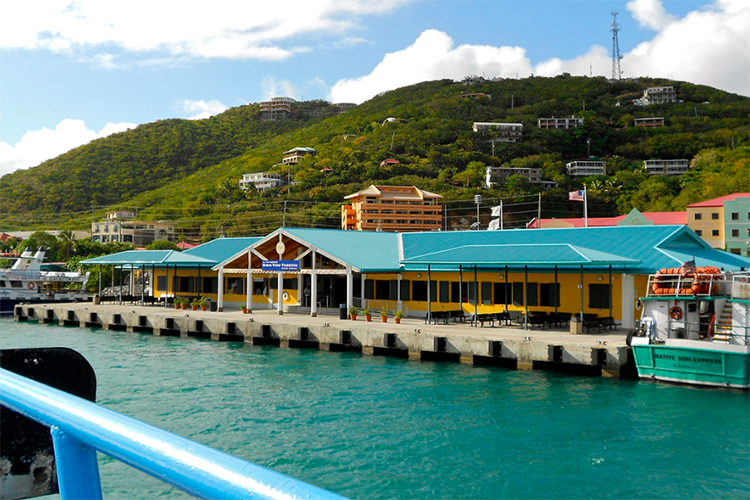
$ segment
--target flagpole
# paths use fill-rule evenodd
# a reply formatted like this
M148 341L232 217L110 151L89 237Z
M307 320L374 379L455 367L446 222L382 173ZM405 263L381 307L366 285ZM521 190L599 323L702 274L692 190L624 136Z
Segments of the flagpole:
M587 189L585 185L584 186L584 213L584 217L585 227L588 227L587 203Z
M503 202L501 199L500 206L500 230L503 230Z

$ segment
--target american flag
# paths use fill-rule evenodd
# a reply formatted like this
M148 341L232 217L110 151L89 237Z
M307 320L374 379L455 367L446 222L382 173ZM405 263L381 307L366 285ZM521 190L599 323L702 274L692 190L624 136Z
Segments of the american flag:
M569 201L584 201L585 190L579 190L577 191L573 191L569 192Z

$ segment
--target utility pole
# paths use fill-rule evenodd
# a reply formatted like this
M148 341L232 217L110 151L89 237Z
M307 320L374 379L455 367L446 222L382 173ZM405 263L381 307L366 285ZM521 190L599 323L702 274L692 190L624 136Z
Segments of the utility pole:
M287 206L287 200L284 200L283 203L283 210L282 227L285 227L285 223Z

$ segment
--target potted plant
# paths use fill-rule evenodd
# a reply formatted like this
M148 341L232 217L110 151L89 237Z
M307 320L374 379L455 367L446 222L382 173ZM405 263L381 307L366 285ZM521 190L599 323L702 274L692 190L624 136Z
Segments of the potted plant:
M350 316L350 319L354 321L355 319L356 321L357 317L359 310L357 306L351 306L348 311Z
M199 299L200 298L196 297L190 302L191 307L193 311L197 311L199 306Z
M246 305L243 304L239 306L243 314L247 314L248 313L248 309Z
M201 297L199 301L199 305L202 311L206 311L208 307L208 305L207 301L205 297Z
M185 298L182 298L181 301L181 308L184 310L186 310L188 306L189 302L189 299Z
M372 311L368 308L364 308L366 309L363 309L362 313L365 317L367 322L371 322L372 318Z
M400 324L401 320L403 317L404 316L404 312L401 310L396 310L394 313L394 320L396 324Z
M181 309L181 299L176 297L175 297L173 302L174 304L175 309Z
M387 308L388 307L384 307L380 310L380 314L382 322L386 323L387 321L388 316L389 312Z

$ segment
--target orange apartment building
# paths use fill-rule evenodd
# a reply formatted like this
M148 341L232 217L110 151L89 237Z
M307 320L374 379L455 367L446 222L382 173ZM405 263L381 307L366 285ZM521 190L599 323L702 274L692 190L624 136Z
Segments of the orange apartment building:
M422 190L413 186L372 186L344 198L351 203L342 206L342 230L404 232L441 230L441 208L440 201L444 196Z

